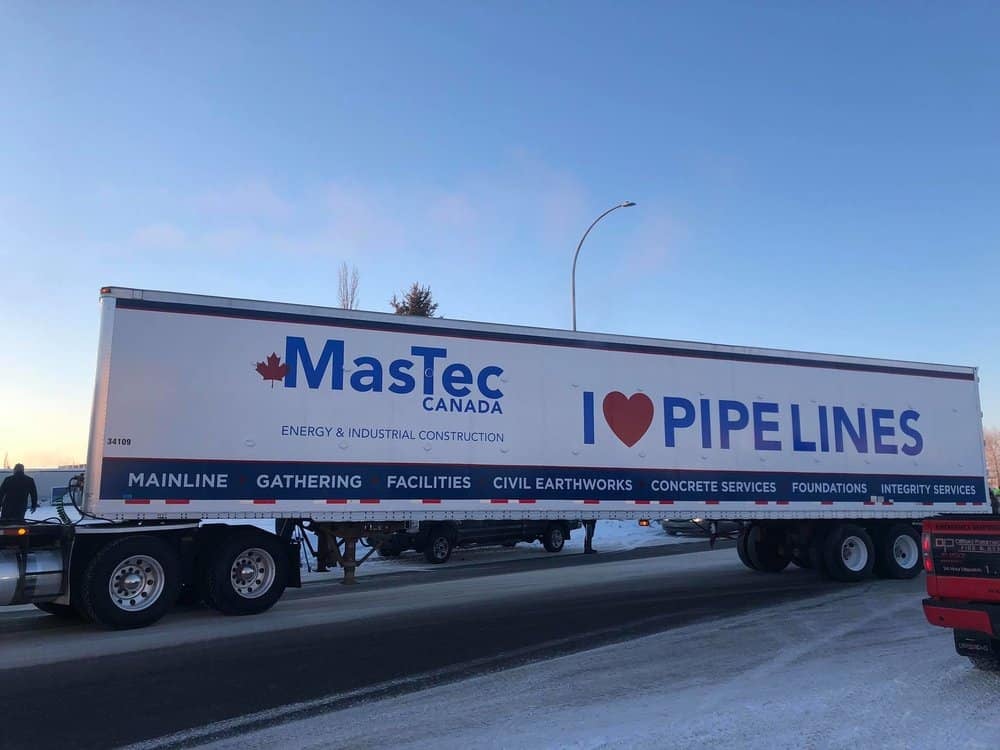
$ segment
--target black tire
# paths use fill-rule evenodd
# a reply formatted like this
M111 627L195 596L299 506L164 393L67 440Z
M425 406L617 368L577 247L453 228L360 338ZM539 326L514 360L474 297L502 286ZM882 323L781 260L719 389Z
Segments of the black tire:
M433 564L441 564L447 562L451 555L454 547L454 542L452 537L445 528L434 528L428 536L423 552L426 560Z
M279 600L287 585L290 565L286 548L280 539L267 533L250 530L241 530L215 538L219 546L207 557L207 562L201 572L203 597L207 605L225 615L238 616L258 614L268 610Z
M388 546L378 547L377 552L378 556L384 558L397 558L401 555L401 551L399 548Z
M754 526L750 525L742 529L737 539L737 552L740 560L748 569L756 571L756 569L751 561L747 552L747 539L751 529Z
M874 566L875 558L875 550L871 537L864 528L850 523L844 523L833 526L823 543L823 560L825 568L831 578L844 582L858 582L869 576Z
M780 539L777 534L773 532L769 533L762 525L753 525L746 537L746 554L753 568L761 572L772 573L782 572L790 563L790 558L784 551Z
M90 620L104 627L114 629L128 629L148 626L161 618L175 603L180 587L180 567L176 549L151 532L115 539L97 551L88 564L82 578L80 594L80 605ZM112 596L111 587L115 587L119 595Z
M78 620L83 619L81 614L74 606L47 602L37 602L33 604L37 609L61 619L68 620Z
M560 552L563 548L565 544L567 534L563 525L557 523L553 523L548 526L543 534L542 541L544 547L547 552L554 553Z
M912 525L907 523L897 523L875 536L875 573L880 577L892 579L910 579L920 574L922 566L920 535Z

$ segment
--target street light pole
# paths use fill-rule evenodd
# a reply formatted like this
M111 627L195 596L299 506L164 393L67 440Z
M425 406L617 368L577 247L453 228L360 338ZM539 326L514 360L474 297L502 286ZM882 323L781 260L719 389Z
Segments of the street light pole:
M583 235L577 247L574 255L572 267L571 282L572 318L572 330L577 331L576 318L575 274L578 256L584 242L589 233L599 221L612 212L618 209L635 206L635 202L627 201L610 208L597 217L588 228Z

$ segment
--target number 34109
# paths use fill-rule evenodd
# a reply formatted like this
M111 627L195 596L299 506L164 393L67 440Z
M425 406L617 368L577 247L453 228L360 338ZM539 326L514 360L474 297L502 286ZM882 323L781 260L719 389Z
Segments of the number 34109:
M112 445L119 446L130 446L132 441L131 438L115 437L109 437L106 444L110 446Z

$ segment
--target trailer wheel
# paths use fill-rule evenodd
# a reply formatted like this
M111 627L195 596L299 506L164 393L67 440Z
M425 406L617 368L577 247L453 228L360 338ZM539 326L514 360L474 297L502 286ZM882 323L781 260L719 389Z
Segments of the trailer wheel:
M790 564L790 558L784 551L780 540L774 533L768 534L762 525L753 525L747 535L746 546L746 553L754 569L762 572L775 573L782 571Z
M749 557L747 550L748 537L753 525L751 524L741 530L737 539L737 552L740 560L749 570L757 570L754 566Z
M177 553L167 542L151 533L116 538L95 553L83 574L80 595L81 606L92 621L107 628L126 629L148 626L158 620L174 605L180 586L180 567Z
M433 564L441 564L445 562L450 558L454 545L452 538L448 531L443 527L433 528L427 538L423 552L426 560Z
M266 533L254 531L239 531L219 539L220 545L211 557L203 572L203 589L205 602L222 614L237 616L259 614L271 608L283 594L289 577L289 563L287 551L279 538Z
M566 538L566 532L561 524L554 523L549 525L546 529L541 540L546 551L552 553L560 552L564 546Z
M875 557L874 545L868 533L861 526L845 523L836 525L827 536L824 543L823 558L826 570L833 579L845 582L856 582L862 580L870 574L874 565Z
M897 523L876 537L876 550L875 571L878 576L893 579L908 579L918 576L922 569L922 561L919 535L912 525L904 523Z

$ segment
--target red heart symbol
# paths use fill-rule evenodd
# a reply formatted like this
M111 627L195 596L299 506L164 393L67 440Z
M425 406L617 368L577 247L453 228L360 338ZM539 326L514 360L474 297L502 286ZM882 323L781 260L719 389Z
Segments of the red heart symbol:
M650 398L642 393L637 393L629 397L618 391L607 393L603 401L603 412L608 425L615 434L626 446L631 447L637 443L647 431L652 423L654 407Z

